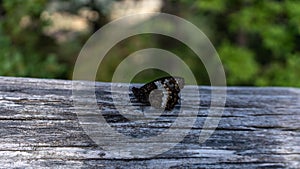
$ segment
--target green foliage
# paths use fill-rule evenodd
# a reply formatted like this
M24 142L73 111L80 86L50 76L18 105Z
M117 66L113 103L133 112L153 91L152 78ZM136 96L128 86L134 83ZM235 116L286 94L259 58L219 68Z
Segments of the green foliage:
M299 66L300 62L300 53L296 53L298 54L292 54L287 57L287 62L285 63L274 62L268 65L268 68L264 69L266 71L262 73L265 76L258 76L255 85L262 86L264 86L269 85L270 81L272 81L272 85L279 86L300 86L299 76L300 68ZM267 77L269 78L264 78Z
M223 0L212 0L214 1L208 0L202 0L200 1L196 1L197 6L204 10L209 11L216 12L216 13L224 11L226 7L225 3L227 2ZM186 2L188 2L187 0Z
M246 84L255 79L252 77L254 77L258 71L257 63L255 61L254 55L251 51L246 48L241 47L237 46L234 46L228 43L225 43L220 46L219 51L220 56L227 76L227 81L229 85L234 85L238 83L242 84Z
M235 0L231 1L211 0L198 0L193 5L195 11L181 12L185 18L192 18L195 23L195 15L198 16L198 22L206 21L204 25L208 26L212 31L206 32L213 41L223 63L227 77L227 81L229 85L253 85L264 86L268 85L291 86L300 86L299 64L300 56L299 48L300 36L300 2L293 0L286 0L282 1L272 0L265 1L257 0ZM187 6L191 6L187 0L182 0L181 3ZM202 30L207 30L207 27Z
M49 24L49 22L40 18L40 16L45 7L47 1L41 0L31 0L27 1L17 0L13 1L7 0L2 2L1 7L4 12L0 21L0 65L1 63L0 71L0 75L13 76L25 76L51 78L61 78L65 72L65 66L59 63L58 60L55 49L55 44L53 40L43 34L43 28Z
M172 9L171 13L187 19L200 28L211 40L218 52L226 72L228 85L283 86L300 86L300 51L300 1L294 0L270 0L266 1L260 0L197 0L193 1L185 0L176 1L165 0L165 5L172 5L163 9ZM59 44L51 38L45 35L43 31L45 27L51 25L49 21L42 18L41 15L51 1L41 0L30 0L26 1L18 0L3 0L0 4L0 75L57 78L69 78L76 58L82 46L89 35L77 36ZM174 39L155 35L140 35L124 40L111 49L101 64L101 69L98 73L97 80L110 81L115 69L124 58L138 50L152 47L165 49L179 56L192 70L200 85L209 85L210 81L204 66L195 54L188 47ZM97 1L55 1L63 3L58 10L75 14L84 6L100 14L98 20L89 20L93 32L108 21L109 8L113 2L104 0L102 4ZM147 70L136 77L133 81L140 82L146 81L156 76L163 76L165 72L154 70ZM168 23L164 23L159 26L169 27ZM168 29L177 29L171 27Z

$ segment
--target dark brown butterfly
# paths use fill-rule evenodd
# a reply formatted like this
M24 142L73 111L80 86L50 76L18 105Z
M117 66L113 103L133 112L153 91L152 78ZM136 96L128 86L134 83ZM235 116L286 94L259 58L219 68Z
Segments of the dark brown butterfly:
M165 77L157 79L146 84L139 88L134 87L133 86L132 91L135 97L139 102L143 103L147 103L156 108L168 110L172 110L177 103L180 98L179 95L180 91L184 86L184 78L180 77L176 77L168 76L169 77Z

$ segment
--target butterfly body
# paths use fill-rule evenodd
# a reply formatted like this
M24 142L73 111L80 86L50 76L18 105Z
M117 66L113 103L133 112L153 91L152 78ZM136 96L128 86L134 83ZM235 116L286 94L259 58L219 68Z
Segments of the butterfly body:
M160 78L148 83L143 86L139 88L134 87L133 86L132 91L135 97L139 102L144 103L150 103L151 105L152 106L156 108L168 110L172 110L178 102L179 98L180 99L179 95L180 89L182 89L184 85L184 79L180 77L175 77L169 76L167 77Z

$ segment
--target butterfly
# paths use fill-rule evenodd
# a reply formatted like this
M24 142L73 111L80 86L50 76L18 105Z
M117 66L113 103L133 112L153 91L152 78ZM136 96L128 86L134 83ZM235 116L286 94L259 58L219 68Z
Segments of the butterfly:
M160 78L150 82L146 84L139 88L134 87L133 86L132 91L135 97L139 102L143 103L147 103L156 108L168 110L172 110L178 102L179 98L180 99L179 95L180 91L184 86L184 78L180 77L176 77L168 76L166 77Z

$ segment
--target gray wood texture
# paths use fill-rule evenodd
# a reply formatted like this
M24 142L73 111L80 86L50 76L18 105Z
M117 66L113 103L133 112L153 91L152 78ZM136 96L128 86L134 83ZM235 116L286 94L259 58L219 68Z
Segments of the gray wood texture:
M210 87L199 87L201 98L201 107L196 122L188 135L174 147L165 153L149 158L120 154L111 154L102 147L98 146L84 131L80 125L72 103L72 81L44 79L0 77L0 168L300 168L300 90L295 88L267 87L263 88L247 87L228 87L226 105L218 127L207 141L203 143L198 143L198 137L207 114L210 97ZM160 121L137 127L134 122L124 121L110 105L110 94L107 90L111 83L96 83L98 107L107 107L103 113L108 123L118 131L131 135L144 134L138 130L144 130L150 132L163 132L165 128L169 127L176 115L171 113L161 117ZM190 120L187 114L185 119ZM135 106L140 107L137 103Z

